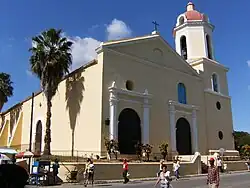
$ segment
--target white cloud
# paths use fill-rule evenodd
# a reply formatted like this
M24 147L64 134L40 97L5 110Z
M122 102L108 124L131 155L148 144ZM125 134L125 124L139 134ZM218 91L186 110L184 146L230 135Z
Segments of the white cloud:
M110 40L121 39L126 37L130 37L132 33L131 29L127 26L125 22L121 21L122 20L113 19L111 23L112 24L107 25L106 29L108 36L107 34L107 39Z
M26 70L26 74L29 76L33 76L32 72L30 70Z
M101 42L95 39L90 37L83 38L76 36L78 37L69 37L67 38L73 42L72 51L73 62L72 66L72 70L73 70L81 66L82 65L87 63L92 60L96 58L97 54L95 51L95 49L99 46Z
M74 70L79 67L83 65L96 58L97 57L97 53L95 51L96 48L100 46L101 41L91 37L85 37L81 38L80 36L70 36L63 32L62 36L73 42L72 49L72 54L73 62L71 70ZM125 22L121 21L122 20L113 19L111 23L110 24L105 26L105 31L107 35L107 40L111 40L120 39L131 36L132 32ZM96 24L89 28L89 31L96 30L94 29L100 28L100 25ZM32 46L35 46L37 44L32 43ZM27 71L26 73L29 75Z
M247 61L248 67L250 67L250 60Z

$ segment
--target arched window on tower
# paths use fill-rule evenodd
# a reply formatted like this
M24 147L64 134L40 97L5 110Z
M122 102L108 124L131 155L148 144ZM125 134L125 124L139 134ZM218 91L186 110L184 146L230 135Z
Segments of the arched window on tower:
M186 37L184 36L183 35L180 39L181 53L181 55L186 61L187 57L187 48Z
M184 104L188 103L187 102L186 97L186 88L184 84L183 83L179 83L178 86L178 102Z
M211 40L210 36L207 34L206 37L207 50L207 54L209 59L213 59L212 51Z
M184 17L182 15L179 19L179 25L185 24L184 23Z
M212 90L215 92L219 92L219 87L218 78L217 74L213 73L212 76L211 80L212 84Z

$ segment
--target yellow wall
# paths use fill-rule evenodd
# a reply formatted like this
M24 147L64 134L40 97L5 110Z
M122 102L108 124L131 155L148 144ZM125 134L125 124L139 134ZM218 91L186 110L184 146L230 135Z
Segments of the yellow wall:
M1 147L6 146L7 146L8 137L9 131L9 121L8 119L4 125L3 129L1 130L0 137L0 146L3 146Z
M23 112L21 112L19 119L19 120L15 126L16 126L15 131L13 133L13 137L10 144L10 147L15 148L17 150L21 150L22 141L21 143L22 138L22 134L23 120Z

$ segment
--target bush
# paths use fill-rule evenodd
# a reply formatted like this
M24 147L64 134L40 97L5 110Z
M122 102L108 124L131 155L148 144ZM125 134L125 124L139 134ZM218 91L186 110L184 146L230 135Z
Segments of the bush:
M161 154L164 160L166 160L166 158L168 154L168 143L164 142L166 143L162 143L159 147Z
M151 145L147 144L143 146L143 150L146 154L147 158L147 161L149 161L150 155L152 153L152 149L153 147Z
M143 144L142 144L139 142L135 145L136 153L138 160L142 161L141 160L143 148Z
M105 139L105 146L108 154L111 160L111 154L113 153L115 156L116 161L118 157L119 148L118 141L114 140L110 140L106 138Z
M250 147L247 143L246 145L242 146L242 152L245 157L249 157L250 155Z

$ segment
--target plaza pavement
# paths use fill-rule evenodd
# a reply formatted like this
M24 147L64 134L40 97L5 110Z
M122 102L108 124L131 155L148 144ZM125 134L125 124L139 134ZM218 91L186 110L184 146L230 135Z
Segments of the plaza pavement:
M236 172L234 173L222 174L221 177L220 188L249 188L250 186L250 172ZM207 187L206 182L206 175L201 175L203 176L191 176L183 178L177 181L173 180L172 184L174 188L205 188ZM121 183L115 183L115 181L105 182L101 183L103 184L98 184L94 185L94 187L109 187L118 188L122 187L141 188L151 188L155 185L155 180L153 181L149 179L146 179L142 180L133 180L129 183L125 185ZM75 184L62 184L64 185L57 186L53 186L53 188L81 188L85 187L83 185ZM37 186L27 186L27 188L34 188ZM88 187L92 187L93 186L88 186ZM147 180L149 181L144 181Z

